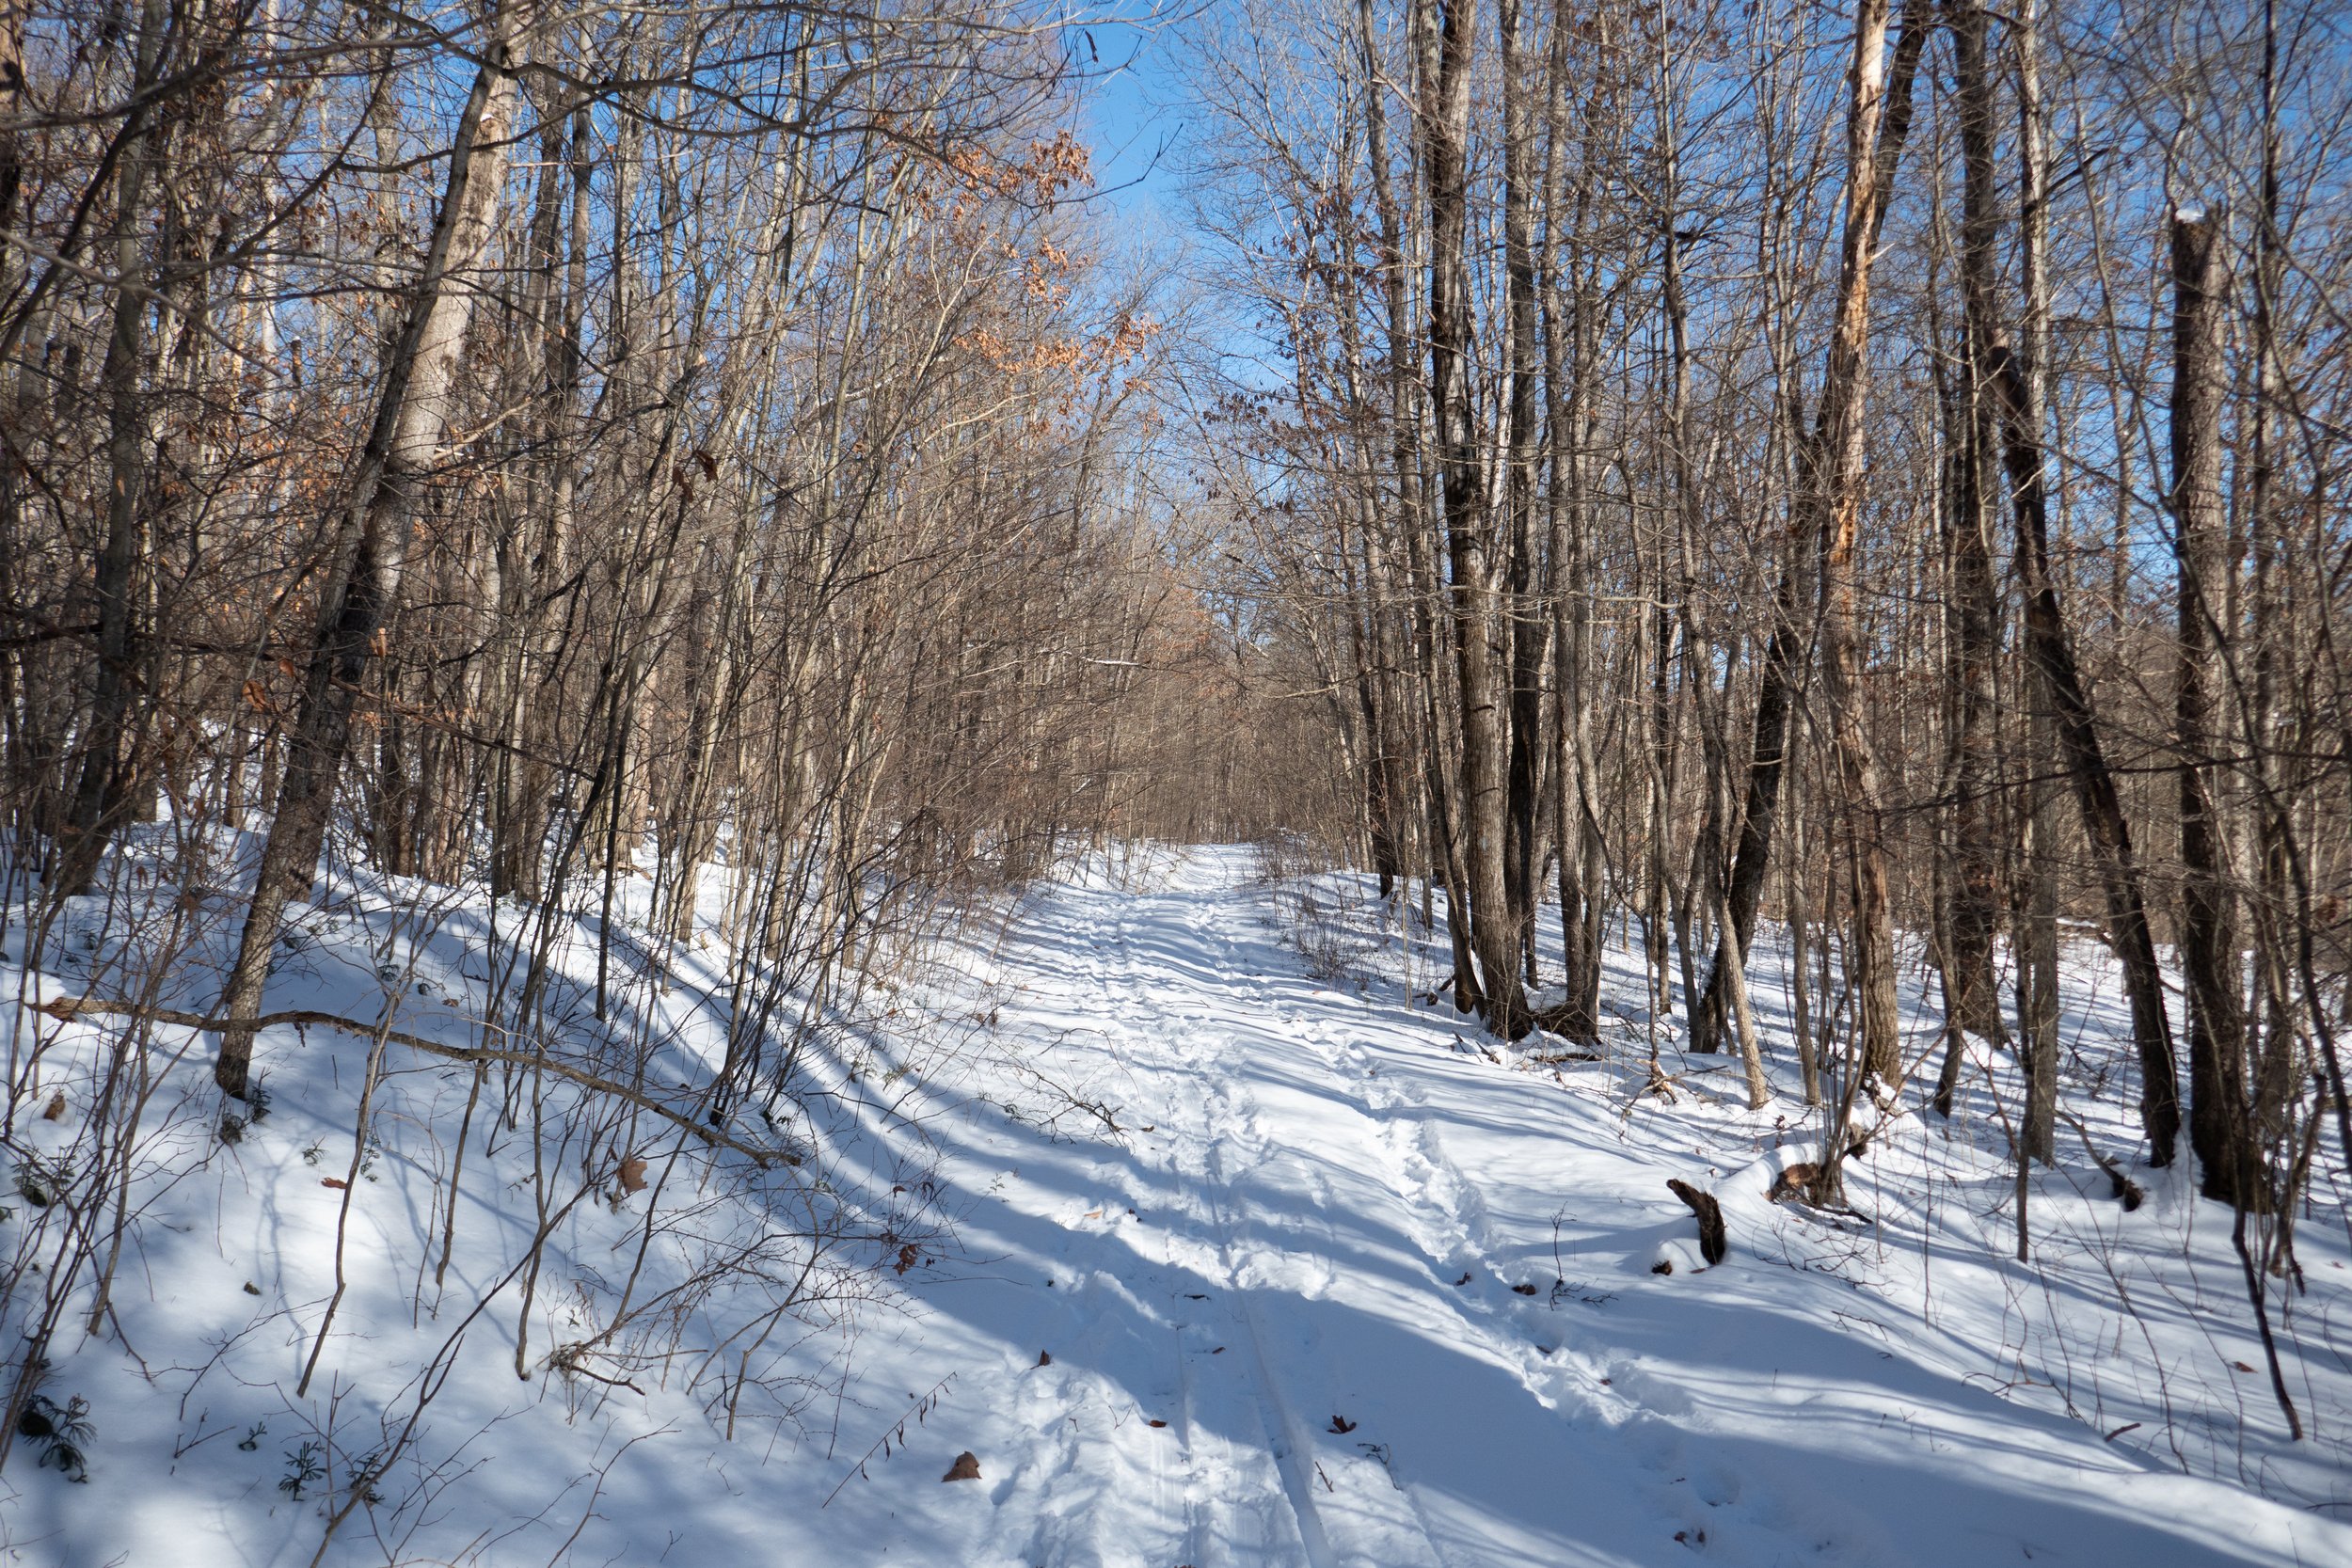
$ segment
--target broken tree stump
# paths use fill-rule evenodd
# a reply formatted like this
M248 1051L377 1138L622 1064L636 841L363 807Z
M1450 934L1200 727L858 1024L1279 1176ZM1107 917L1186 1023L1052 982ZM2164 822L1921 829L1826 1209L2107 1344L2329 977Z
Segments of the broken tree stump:
M1670 1190L1692 1211L1697 1220L1702 1257L1710 1267L1722 1263L1727 1255L1727 1237L1720 1205L1714 1196L1677 1179L1670 1179L1667 1184Z
M1789 1165L1780 1173L1767 1193L1768 1200L1776 1203L1792 1200L1811 1205L1819 1202L1818 1185L1821 1173L1820 1168L1816 1163L1804 1162Z

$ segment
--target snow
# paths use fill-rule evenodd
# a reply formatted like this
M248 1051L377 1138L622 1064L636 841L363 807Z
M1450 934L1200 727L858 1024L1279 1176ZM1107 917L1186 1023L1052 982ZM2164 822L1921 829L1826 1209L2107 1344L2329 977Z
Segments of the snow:
M1916 1110L1890 1118L1849 1180L1866 1226L1766 1201L1771 1180L1819 1134L1797 1100L1776 940L1757 941L1752 985L1779 1099L1749 1113L1726 1058L1679 1057L1645 1016L1637 959L1613 952L1605 1059L1557 1059L1559 1040L1501 1049L1427 991L1442 940L1386 932L1360 879L1268 888L1247 848L1195 848L1040 887L1001 931L977 921L873 1012L833 1032L797 1114L733 1118L734 1135L803 1159L768 1171L603 1102L595 1125L562 1130L579 1097L556 1081L477 1111L452 1182L471 1069L389 1047L368 1142L353 1143L368 1043L315 1030L263 1037L277 1108L231 1148L213 1140L208 1036L162 1027L158 1042L190 1050L152 1096L113 1329L61 1328L47 1388L87 1397L96 1432L85 1485L18 1455L0 1481L0 1541L25 1563L309 1563L352 1464L383 1448L432 1389L416 1434L334 1537L325 1560L1470 1568L1486 1564L1931 1563L2352 1563L2352 1390L2343 1172L2328 1169L2296 1236L2310 1293L2273 1312L2309 1440L2287 1442L2263 1365L2222 1211L2171 1174L2137 1170L2152 1201L2127 1216L2077 1144L2033 1184L2034 1268L2016 1264L2000 1105L2017 1102L2007 1061L1982 1053L1951 1124ZM274 985L269 1003L369 1017L397 997L402 1028L465 1044L491 984L487 903L451 895L433 923L392 929L385 891L356 889ZM644 952L637 1008L650 1088L695 1081L724 1050L721 949ZM114 1036L18 1010L17 1064L39 1025L48 1054L16 1101L13 1137L54 1156L87 1148L89 1094ZM2095 953L2075 953L2065 1101L2112 1153L2131 1145L2115 986ZM1705 1269L1670 1176L1715 1192L1730 1227L1730 1259ZM554 1015L580 1040L594 941L569 927ZM295 1391L331 1295L345 1204L344 1293L307 1394ZM88 976L58 963L14 978L27 1002L83 991ZM1683 1087L1671 1103L1641 1095L1653 1032ZM337 1465L298 1497L282 1486L305 1440ZM21 1265L44 1214L18 1202L0 1241ZM622 1150L649 1151L648 1189L613 1197ZM11 1267L11 1327L40 1308L40 1277ZM448 1280L433 1285L452 1187L460 1196ZM550 1246L522 1308L528 1241L544 1224ZM163 989L200 994L212 978L183 960ZM716 1258L763 1263L700 1291ZM51 1123L38 1110L61 1086L74 1110ZM965 1450L980 1479L942 1483ZM1934 1033L1915 986L1919 1051ZM548 1351L592 1344L567 1372Z

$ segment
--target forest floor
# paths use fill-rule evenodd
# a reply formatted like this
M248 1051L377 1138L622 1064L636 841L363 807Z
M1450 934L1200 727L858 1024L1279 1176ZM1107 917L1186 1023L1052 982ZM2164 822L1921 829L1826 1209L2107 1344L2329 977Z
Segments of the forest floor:
M812 1335L810 1378L830 1392L790 1423L725 1444L707 1404L654 1383L631 1393L485 1374L435 1410L464 1439L404 1535L353 1528L330 1560L479 1560L1086 1568L1486 1568L1515 1564L2137 1564L2352 1562L2352 1300L2341 1171L2326 1171L2297 1243L2310 1291L2273 1315L2308 1440L2287 1442L2221 1210L2169 1173L2137 1170L2150 1201L2126 1215L2077 1141L2032 1187L2036 1266L2013 1262L2013 1182L1999 1121L2015 1087L2005 1060L1980 1057L1952 1122L1915 1110L1891 1119L1850 1174L1851 1219L1766 1201L1773 1176L1810 1152L1772 942L1756 943L1755 993L1781 1100L1751 1114L1730 1059L1662 1053L1675 1097L1645 1095L1652 1030L1634 958L1613 955L1606 1050L1579 1061L1556 1039L1501 1049L1428 991L1436 948L1387 932L1359 879L1264 880L1248 849L1196 849L1127 876L1078 878L1038 889L999 940L957 947L906 1006L974 1021L959 1052L858 1080L888 1090L856 1136L921 1145L865 1164L930 1198L940 1227L852 1314L850 1350ZM131 1376L117 1346L90 1340L58 1374L90 1392L101 1432L87 1487L13 1465L1 1502L17 1561L303 1563L318 1543L317 1509L285 1489L278 1442L190 1442L287 1401L304 1337L288 1333L192 1400L183 1369L234 1357L148 1268L120 1320L148 1368ZM253 1130L188 1270L263 1282L299 1322L324 1291L282 1277L326 1243L316 1170L257 1151L307 1132ZM2077 954L2064 1101L2109 1151L2132 1143L2116 1005L2095 958ZM391 1131L369 1202L396 1265L429 1234L428 1162ZM419 1320L406 1276L346 1304L342 1332L390 1364ZM1706 1268L1671 1177L1715 1192L1729 1224L1729 1259ZM263 1275L240 1202L265 1210L276 1275ZM485 1318L477 1363L494 1373L513 1339ZM285 1069L280 1098L338 1114ZM596 1266L584 1239L549 1271ZM942 1482L965 1451L977 1480ZM1918 1051L1935 1036L1913 994Z

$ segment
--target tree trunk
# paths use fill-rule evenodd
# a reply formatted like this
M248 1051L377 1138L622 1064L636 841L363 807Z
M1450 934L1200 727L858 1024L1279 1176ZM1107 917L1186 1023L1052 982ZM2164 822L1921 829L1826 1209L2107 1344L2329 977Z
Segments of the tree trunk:
M1528 59L1521 44L1521 0L1499 0L1498 13L1502 42L1504 135L1503 158L1504 304L1509 381L1504 448L1509 560L1503 616L1508 629L1509 674L1505 899L1511 930L1521 946L1529 984L1535 983L1533 932L1535 902L1542 684L1549 624L1533 610L1538 357L1536 275L1532 209L1535 194L1531 147L1534 132Z
M2057 927L2057 898L2054 863L2057 812L2053 785L2043 781L2058 758L2049 714L2040 709L2028 715L2020 857L2012 897L2011 939L2014 951L2019 1064L2025 1081L2026 1101L2021 1117L2019 1157L2054 1164L2057 1067L2060 1037Z
M2178 645L2175 683L2175 743L2179 757L2179 841L2183 878L2182 967L2187 1000L2191 1091L2189 1131L2205 1196L2243 1207L2259 1207L2264 1195L2247 1095L2243 979L2223 863L2224 827L2215 805L2215 705L2224 648L2226 515L2222 496L2222 409L2227 388L2222 338L2231 288L2226 236L2218 221L2177 213L2171 226L2174 364L2170 406L2171 513L2176 567Z
M1739 840L1725 902L1740 953L1749 948L1771 857L1784 773L1788 723L1806 642L1795 612L1807 584L1803 567L1809 557L1819 572L1820 551L1805 546L1820 536L1819 474L1832 437L1834 420L1850 420L1851 413L1834 410L1830 392L1851 399L1867 390L1838 370L1839 347L1836 346L1811 433L1797 443L1798 492L1791 549L1775 592L1772 632L1760 679ZM1849 226L1841 269L1860 267L1863 346L1867 347L1867 271L1911 121L1913 83L1927 34L1918 0L1907 6L1901 36L1882 87L1876 79L1883 55L1886 6L1877 0L1862 0L1856 24L1872 23L1869 148L1858 142L1863 94L1857 78L1850 119L1850 159L1846 193ZM1693 1023L1698 1049L1711 1051L1721 1039L1728 999L1719 974L1727 953L1719 941L1715 965ZM1792 387L1788 416L1792 430L1800 420ZM1841 323L1850 280L1840 277ZM1860 235L1852 230L1857 205L1866 223ZM1856 63L1862 65L1864 41L1858 29Z
M1846 974L1856 998L1863 1069L1890 1088L1900 1085L1902 1070L1887 873L1886 825L1876 758L1866 729L1855 604L1866 450L1864 421L1869 385L1870 284L1873 256L1891 181L1909 126L1912 79L1924 38L1915 0L1889 74L1886 58L1887 0L1859 0L1850 105L1844 238L1833 338L1801 499L1820 541L1823 674L1847 833L1851 934Z
M387 611L398 594L420 486L439 451L453 374L479 291L466 277L490 244L517 92L507 61L504 14L489 22L490 42L456 126L447 181L420 277L407 303L401 332L388 349L377 409L349 501L347 559L326 594L272 824L236 958L218 1009L234 1022L224 1033L215 1078L225 1092L242 1099L247 1090L255 1019L284 911L310 890L348 747L351 719Z
M1993 713L1993 669L2000 645L1999 590L1994 578L1993 496L1999 473L1997 427L1985 366L1964 352L1966 386L1958 410L1961 440L1949 528L1954 625L1949 677L1954 732L1951 878L1948 895L1947 1009L1958 1028L1996 1042L2004 1034L1992 958L1999 877L1993 795L1998 773ZM1962 0L1952 17L1963 162L1963 265L1990 273L1999 227L1994 202L1994 117L1986 68L1986 12L1971 0Z
M100 377L108 419L106 529L94 577L99 620L96 669L81 769L71 801L55 890L60 897L87 892L108 844L124 820L135 787L136 759L126 754L126 731L135 684L132 668L137 570L146 523L143 507L151 432L140 383L146 358L146 321L151 293L144 284L140 221L155 155L151 108L143 103L131 111L118 178L111 262L117 278L109 341ZM169 17L163 0L142 0L133 96L145 97L160 72Z
M1590 594L1584 580L1590 525L1585 479L1585 369L1589 364L1589 201L1581 188L1570 200L1564 138L1569 44L1575 22L1559 0L1552 20L1545 182L1548 285L1537 290L1542 320L1549 584L1552 658L1551 800L1563 948L1563 1006L1547 1025L1580 1044L1597 1044L1598 955L1596 935L1601 909L1598 831L1590 807ZM1570 214L1567 244L1562 244L1561 223Z
M1472 335L1470 278L1467 257L1468 155L1476 0L1439 0L1434 68L1423 83L1422 131L1430 208L1430 364L1450 569L1450 591L1459 704L1461 837L1467 879L1468 913L1487 1028L1506 1039L1520 1038L1530 1027L1518 969L1521 938L1510 920L1506 874L1505 695L1497 680L1495 589L1485 513L1486 477L1470 388Z
M2122 966L2142 1076L2141 1118L2154 1165L2170 1164L2181 1122L2174 1059L2163 992L2129 828L2100 739L2051 565L2038 370L2016 352L1996 309L1990 252L1963 248L1963 279L1971 344L1969 358L1996 398L2006 473L2016 521L2016 564L2024 587L2026 644L2042 701L2052 709L2058 752L2072 783L2106 895L2109 938ZM2047 221L2042 210L2038 108L2029 90L2023 114L2021 207L2032 226ZM2026 242L2027 314L2038 323L2045 310L2038 235L2029 229ZM2030 38L2020 40L2021 57L2031 66Z

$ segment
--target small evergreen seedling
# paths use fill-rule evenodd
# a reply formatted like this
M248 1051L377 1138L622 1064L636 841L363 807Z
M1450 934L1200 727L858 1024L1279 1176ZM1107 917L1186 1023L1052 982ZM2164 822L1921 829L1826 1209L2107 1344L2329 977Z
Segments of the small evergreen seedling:
M303 1497L304 1488L322 1481L326 1473L321 1446L314 1440L305 1439L295 1449L285 1451L287 1474L278 1482L278 1489L296 1501Z
M386 1463L381 1449L362 1457L356 1465L351 1482L351 1489L364 1505L373 1508L385 1501L377 1484Z
M89 1405L84 1398L74 1395L62 1405L38 1392L30 1397L16 1425L19 1435L41 1445L37 1465L56 1469L77 1483L87 1481L87 1452L95 1435L94 1424L88 1419Z

